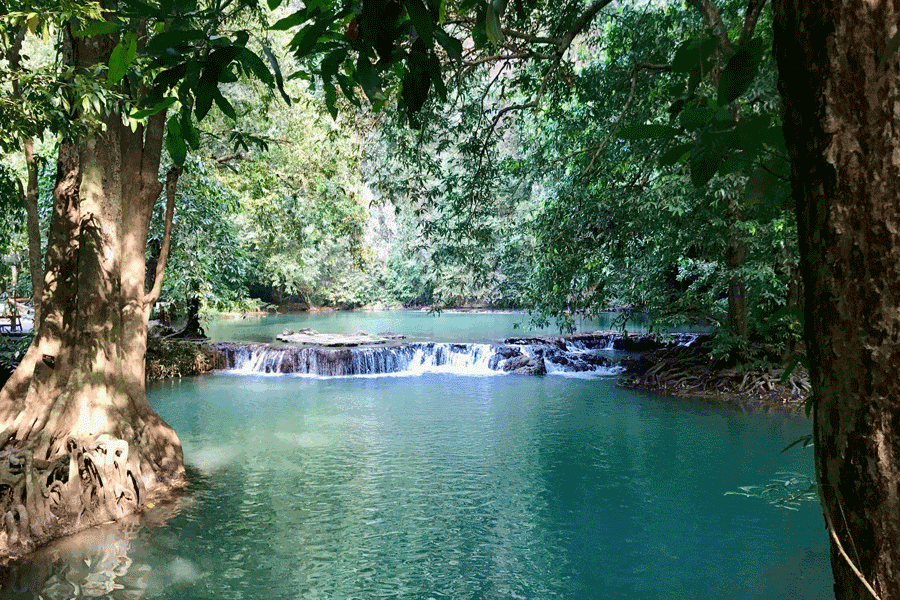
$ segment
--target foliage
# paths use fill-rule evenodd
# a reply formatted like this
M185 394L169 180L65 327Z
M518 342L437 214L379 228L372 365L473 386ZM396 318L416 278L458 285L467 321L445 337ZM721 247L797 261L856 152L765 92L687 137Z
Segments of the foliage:
M412 131L397 123L382 122L376 144L370 144L366 164L366 173L369 183L380 198L394 206L398 214L398 227L388 265L388 290L397 300L408 304L440 306L476 303L498 307L521 306L524 296L523 285L531 256L528 237L523 228L533 209L529 186L517 178L513 168L498 163L495 155L485 156L480 153L479 126L482 111L473 101L487 92L489 80L481 79L458 91L451 106L431 106L420 115L420 130ZM506 141L514 146L514 138Z
M240 308L247 298L247 285L250 278L251 258L240 244L238 231L233 222L238 208L238 199L232 190L220 184L210 173L210 166L199 157L188 157L177 195L177 207L172 226L172 247L167 265L161 297L169 303L174 303L175 312L183 315L191 298L198 295L209 309L226 310ZM164 223L164 205L160 202L155 206L148 244L151 266L155 266L154 254L159 251ZM148 275L153 275L153 271L148 269Z
M11 373L19 363L33 340L33 332L29 332L24 335L19 337L5 336L0 336L0 371Z

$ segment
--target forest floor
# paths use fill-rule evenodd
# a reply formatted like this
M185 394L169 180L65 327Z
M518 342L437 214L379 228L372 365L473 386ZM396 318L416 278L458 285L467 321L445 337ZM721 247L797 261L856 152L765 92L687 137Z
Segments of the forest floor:
M809 373L799 364L785 377L785 366L773 366L764 362L739 365L713 360L710 354L711 348L709 342L701 342L691 346L672 346L624 358L620 363L626 370L620 375L619 384L626 387L663 395L710 400L731 404L754 410L798 412L803 410L810 393Z

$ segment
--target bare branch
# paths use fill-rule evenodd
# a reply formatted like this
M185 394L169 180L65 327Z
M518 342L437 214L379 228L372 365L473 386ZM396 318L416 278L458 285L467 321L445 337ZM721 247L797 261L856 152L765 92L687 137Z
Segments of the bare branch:
M171 243L171 233L177 184L181 171L180 167L174 166L167 171L165 190L166 194L166 209L164 231L159 258L157 262L154 283L152 289L144 297L145 306L152 306L159 298L162 287L163 278Z

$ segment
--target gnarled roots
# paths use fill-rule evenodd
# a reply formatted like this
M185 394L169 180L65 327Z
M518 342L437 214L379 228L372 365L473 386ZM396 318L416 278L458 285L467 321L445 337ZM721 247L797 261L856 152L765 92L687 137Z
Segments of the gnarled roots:
M93 440L69 438L64 451L49 460L37 459L29 449L8 449L0 452L0 514L3 518L0 540L0 553L10 556L19 556L52 539L93 525L118 519L127 514L135 512L145 494L142 480L129 469L129 448L127 442L104 434Z

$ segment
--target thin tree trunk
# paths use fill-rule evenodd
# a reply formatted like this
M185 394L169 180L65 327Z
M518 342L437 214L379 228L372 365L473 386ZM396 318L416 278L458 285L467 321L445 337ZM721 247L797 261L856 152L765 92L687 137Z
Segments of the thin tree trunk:
M900 63L895 52L885 55L900 22L900 3L839 0L812 3L795 0L778 0L775 4L775 53L779 70L779 87L785 104L784 132L791 158L793 195L796 203L805 297L805 334L813 387L816 468L826 525L833 531L831 552L836 596L841 599L900 598L900 359L900 135Z
M729 278L726 290L728 303L727 321L732 333L742 340L749 339L749 325L746 288L743 278L735 272L746 264L747 255L742 231L739 225L742 218L742 206L736 198L729 198L725 216L730 225L729 236L725 253L726 265L733 272ZM733 50L733 46L719 10L711 0L688 0L700 12L718 42L710 79L713 89L718 86L720 74ZM744 21L738 44L744 44L752 39L765 0L750 0L744 15Z
M22 145L27 171L27 183L22 194L22 201L26 212L29 255L29 264L32 282L32 298L35 312L34 317L35 327L39 318L43 281L43 272L41 258L41 238L37 202L39 194L38 173L37 165L34 155L33 139L29 136L23 136ZM19 77L21 66L21 48L24 38L25 32L23 28L13 36L13 41L8 48L7 55L10 71L15 74L12 79L12 94L14 98L21 99L21 93Z
M43 286L43 274L41 250L41 235L37 201L39 193L37 164L34 155L32 138L28 137L23 140L23 147L28 175L28 182L22 200L26 212L29 259L29 263L32 285L32 300L34 307L34 322L37 323L40 317L40 303Z

